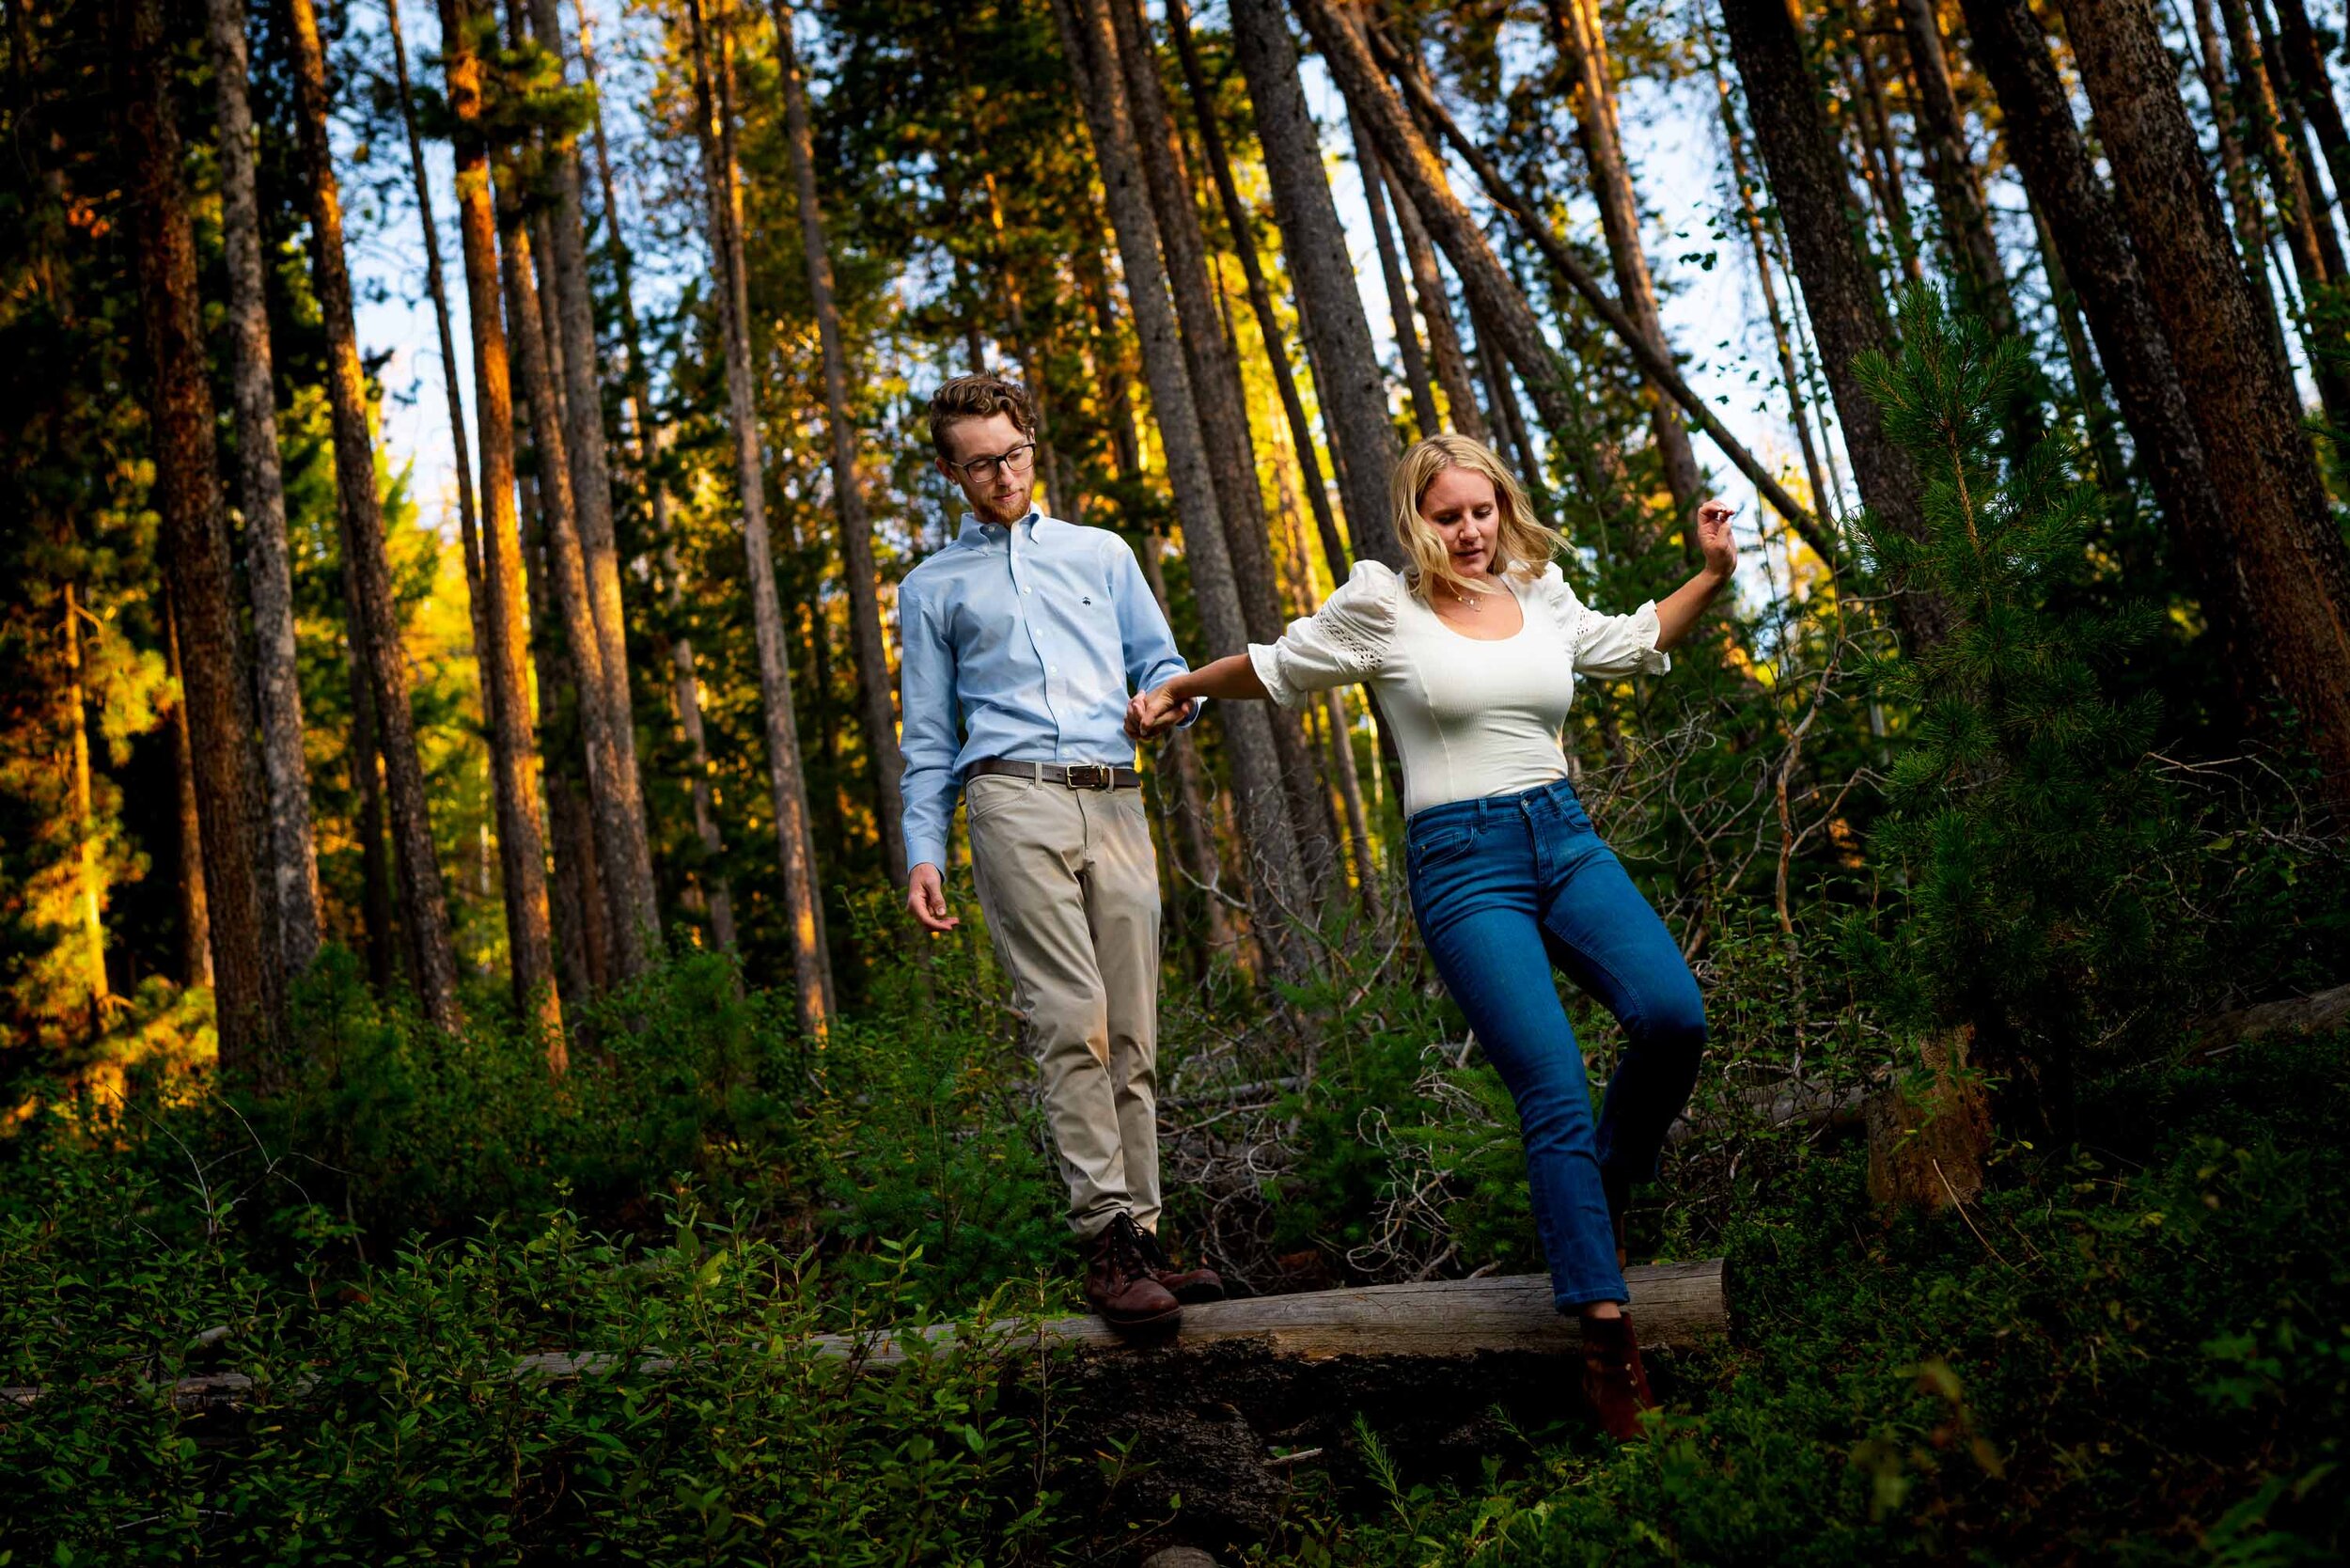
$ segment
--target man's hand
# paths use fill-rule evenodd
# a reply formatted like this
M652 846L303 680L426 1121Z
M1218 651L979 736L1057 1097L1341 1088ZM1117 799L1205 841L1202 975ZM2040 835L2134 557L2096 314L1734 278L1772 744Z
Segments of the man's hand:
M1166 686L1137 694L1129 702L1124 728L1129 738L1139 741L1158 738L1190 716L1197 705L1195 699L1177 699L1170 696Z
M918 923L927 931L943 933L954 930L959 924L959 917L951 913L944 892L942 873L937 866L926 862L913 867L909 879L907 904Z

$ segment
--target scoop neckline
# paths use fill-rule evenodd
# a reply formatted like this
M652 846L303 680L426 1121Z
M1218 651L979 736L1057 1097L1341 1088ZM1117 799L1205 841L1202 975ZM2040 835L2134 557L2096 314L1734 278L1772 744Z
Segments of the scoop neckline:
M1442 630L1449 635L1463 641L1490 646L1501 646L1513 642L1526 635L1531 625L1532 614L1514 583L1504 575L1499 579L1503 588L1516 603L1521 614L1521 626L1509 635L1492 638L1475 636L1458 630L1436 610L1433 603L1423 600L1422 606Z

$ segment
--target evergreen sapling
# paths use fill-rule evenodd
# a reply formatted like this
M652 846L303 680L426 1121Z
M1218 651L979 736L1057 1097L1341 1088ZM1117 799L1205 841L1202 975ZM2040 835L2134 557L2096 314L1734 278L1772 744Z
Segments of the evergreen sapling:
M2151 694L2117 701L2111 676L2158 629L2158 609L2141 597L2101 610L2083 590L2098 573L2119 570L2091 548L2103 499L2076 471L2076 453L2052 439L2001 469L1999 415L2029 366L2026 346L1949 308L1930 287L1904 292L1898 352L1865 355L1859 367L1889 435L1910 453L1924 482L1923 532L1914 537L1865 516L1860 526L1877 566L1897 589L1937 596L1950 609L1948 637L1877 659L1870 671L1882 697L1904 718L1876 839L1879 858L1902 877L1896 925L1888 938L1865 916L1847 926L1848 949L1894 1018L1912 1028L1971 1027L1976 1061L2007 1083L2006 1117L2067 1131L2077 1056L2099 1028L2128 1011L2156 968L2157 942L2146 880L2160 853L2171 802L2145 760L2159 709Z

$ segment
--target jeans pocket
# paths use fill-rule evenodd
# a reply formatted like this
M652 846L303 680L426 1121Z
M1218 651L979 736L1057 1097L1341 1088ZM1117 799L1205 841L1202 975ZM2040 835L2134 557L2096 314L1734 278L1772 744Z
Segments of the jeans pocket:
M1429 870L1457 859L1467 854L1475 843L1476 830L1472 823L1436 827L1425 833L1407 833L1407 873L1416 874Z

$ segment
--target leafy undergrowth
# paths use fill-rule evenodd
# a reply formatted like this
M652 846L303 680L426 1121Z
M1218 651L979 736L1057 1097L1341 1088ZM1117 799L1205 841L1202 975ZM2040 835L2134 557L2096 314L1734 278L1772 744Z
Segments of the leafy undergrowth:
M276 1104L236 1110L218 1100L47 1121L0 1152L0 1385L43 1391L0 1410L0 1562L258 1561L1117 1562L1120 1518L1072 1505L1073 1466L1116 1470L1121 1456L1073 1451L1056 1430L1050 1369L985 1343L853 1381L807 1336L949 1312L969 1322L1067 1309L1071 1281L1021 1061L978 1024L920 1033L849 1024L812 1052L718 961L687 958L614 1000L567 1082L549 1085L510 1039L440 1043L328 995L304 1079ZM1250 1555L1257 1564L1839 1561L2285 1562L2339 1559L2350 1497L2340 1449L2350 1425L2350 1163L2338 1134L2350 1113L2342 1040L2248 1046L2202 1065L2142 1071L2092 1087L2077 1151L2004 1150L1984 1197L1965 1213L1883 1226L1868 1208L1858 1150L1778 1144L1704 1201L1704 1236L1728 1246L1734 1346L1671 1368L1670 1410L1649 1443L1617 1450L1569 1411L1470 1483L1436 1485L1386 1464L1376 1431L1297 1479L1287 1528ZM182 1410L164 1392L180 1377L251 1378L240 1411ZM1411 1115L1409 1077L1365 1073L1364 1093L1326 1110L1337 1129L1374 1104ZM556 1349L602 1356L584 1376L534 1376L521 1358ZM1273 1216L1304 1234L1344 1220L1324 1196L1308 1218Z
M2092 1139L2062 1162L2015 1148L1967 1214L1883 1225L1870 1212L1858 1152L1810 1159L1768 1191L1748 1192L1728 1229L1736 1349L1680 1372L1669 1410L1648 1443L1618 1449L1569 1420L1539 1440L1533 1464L1470 1487L1433 1488L1386 1475L1369 1432L1371 1490L1305 1498L1293 1536L1251 1557L1263 1564L1378 1563L2306 1562L2339 1560L2349 1541L2350 1477L2341 1468L2350 1430L2350 1154L2343 1150L2345 1039L2248 1048L2217 1063L2108 1084L2092 1101Z

